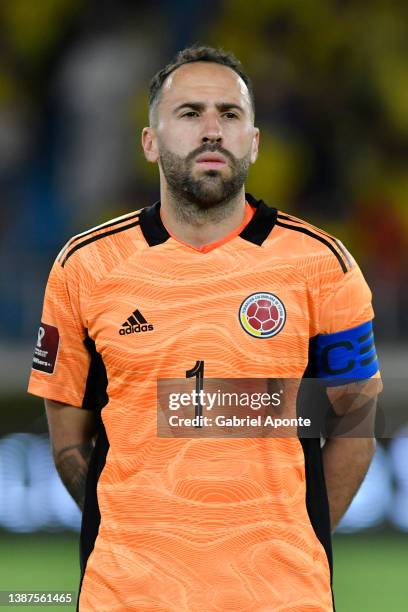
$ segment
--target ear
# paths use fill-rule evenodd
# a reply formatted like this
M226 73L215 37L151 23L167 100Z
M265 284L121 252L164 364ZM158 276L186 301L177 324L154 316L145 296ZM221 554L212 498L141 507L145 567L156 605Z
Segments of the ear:
M142 132L141 142L144 152L145 157L149 162L154 163L158 161L159 157L156 134L154 128L150 127L145 127Z
M251 151L251 157L250 159L251 163L255 163L256 160L258 155L259 145L260 133L259 128L254 127L254 134L252 142Z

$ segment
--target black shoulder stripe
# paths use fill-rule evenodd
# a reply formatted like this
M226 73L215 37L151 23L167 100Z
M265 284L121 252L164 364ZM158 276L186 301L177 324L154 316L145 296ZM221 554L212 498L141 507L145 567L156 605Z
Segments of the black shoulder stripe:
M346 250L340 242L336 238L335 240L336 244L339 249L340 249L347 261L349 265L350 269L353 268L353 263L350 259L349 255Z
M346 250L340 242L333 236L317 228L311 228L311 231L315 231L319 235L325 236L327 239L332 241L342 253L346 260L349 265L350 269L354 266ZM298 224L302 223L302 221L280 213L278 213L278 219L290 221ZM306 226L309 223L305 222Z
M117 228L111 230L102 234L94 235L73 247L66 255L62 262L60 263L63 268L64 266L71 255L76 251L86 245L98 240L106 237L126 230L135 227L139 225L139 219L127 225Z
M292 222L292 223L308 225L310 226L310 231L316 232L318 235L322 235L323 236L335 243L338 247L340 250L340 245L338 244L336 239L335 237L320 229L312 226L307 222L302 222L301 220L295 219L287 215L282 214L278 212L278 219L282 220L286 220Z
M283 214L279 212L278 215L278 219L280 220L289 221L293 223L299 224L303 223L305 225L312 225L306 221L301 221L303 220L296 219L288 215ZM331 240L335 241L336 239L332 236L326 232L322 230L317 228L311 227L311 231L315 231L320 234Z
M348 272L348 269L345 263L339 253L336 249L331 242L324 237L306 228L300 227L296 227L292 225L287 224L277 220L276 225L302 233L303 233L312 237L324 244L331 250L336 257L344 273Z
M76 236L69 241L65 248L61 252L59 258L59 262L63 259L65 254L75 242L82 239L96 231L108 229L109 228L128 221L137 220L141 212L139 211L133 214L132 214L126 219L117 219L111 222L106 223L84 232Z

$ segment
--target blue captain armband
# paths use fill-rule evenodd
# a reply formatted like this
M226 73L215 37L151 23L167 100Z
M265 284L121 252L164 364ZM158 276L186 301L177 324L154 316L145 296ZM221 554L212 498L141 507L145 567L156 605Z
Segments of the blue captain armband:
M316 377L326 379L332 384L346 383L342 379L347 379L347 382L357 379L366 379L371 377L378 371L379 367L374 341L372 320L353 328L329 334L323 334L310 339L310 356L312 368Z

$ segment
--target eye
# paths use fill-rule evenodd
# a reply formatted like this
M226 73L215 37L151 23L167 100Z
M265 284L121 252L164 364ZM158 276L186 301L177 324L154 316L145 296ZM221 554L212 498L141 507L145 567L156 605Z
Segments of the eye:
M182 114L181 117L193 118L198 116L198 112L193 110L191 110Z
M225 113L224 112L224 117L226 117L228 119L237 119L238 117L238 116L235 112L229 111Z

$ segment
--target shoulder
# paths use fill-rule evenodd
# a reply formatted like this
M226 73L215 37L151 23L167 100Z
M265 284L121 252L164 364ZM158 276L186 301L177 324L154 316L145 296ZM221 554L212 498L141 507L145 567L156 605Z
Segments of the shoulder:
M281 211L277 210L274 232L272 233L284 250L301 266L314 266L318 264L322 266L331 268L345 274L355 267L356 263L352 256L339 239L322 229L313 225L307 221Z
M97 265L104 268L114 267L121 259L125 259L134 249L135 241L141 238L141 233L137 231L140 224L140 215L143 209L139 209L130 213L114 218L74 236L66 243L59 253L56 260L60 266L66 270L72 270L78 267L93 268Z

